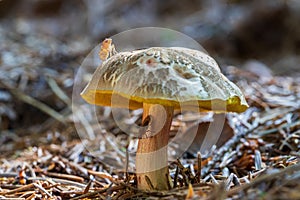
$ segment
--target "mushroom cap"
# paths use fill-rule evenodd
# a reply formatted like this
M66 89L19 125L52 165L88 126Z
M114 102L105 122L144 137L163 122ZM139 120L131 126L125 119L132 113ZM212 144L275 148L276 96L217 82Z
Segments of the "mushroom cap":
M241 112L245 111L248 107L247 103L242 93L239 88L222 74L215 60L203 52L191 49L179 47L154 47L146 49L118 53L102 63L96 70L91 80L81 94L83 98L89 103L104 106L109 106L133 109L143 108L143 103L155 104L159 104L167 106L173 106L175 110L197 110L201 109L218 111Z

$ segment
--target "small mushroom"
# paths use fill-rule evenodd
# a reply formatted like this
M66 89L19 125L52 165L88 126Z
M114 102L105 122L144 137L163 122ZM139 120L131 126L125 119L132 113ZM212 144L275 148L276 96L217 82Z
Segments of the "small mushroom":
M197 112L201 111L212 110L220 112L244 112L248 107L247 103L240 89L223 75L214 59L206 54L199 51L180 47L154 47L146 49L109 54L111 56L102 56L108 59L104 60L101 66L97 68L91 80L81 94L88 103L103 106L111 106L123 108L134 109L143 108L142 124L147 125L147 129L139 139L136 160L137 185L139 189L158 190L164 190L169 189L171 185L169 181L168 162L167 148L168 144L170 127L174 110L189 110Z

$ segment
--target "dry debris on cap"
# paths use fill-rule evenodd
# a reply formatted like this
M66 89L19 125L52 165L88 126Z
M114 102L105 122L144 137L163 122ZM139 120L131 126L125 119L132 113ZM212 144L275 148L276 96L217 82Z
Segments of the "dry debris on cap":
M186 48L178 47L173 47L169 48L163 47L154 47L146 49L118 53L105 60L96 70L91 80L81 95L88 103L106 106L122 107L132 109L143 108L143 103L160 104L168 106L172 106L176 109L191 110L201 109L208 110L223 111L242 112L246 110L248 106L246 101L240 89L223 75L214 59L202 52Z

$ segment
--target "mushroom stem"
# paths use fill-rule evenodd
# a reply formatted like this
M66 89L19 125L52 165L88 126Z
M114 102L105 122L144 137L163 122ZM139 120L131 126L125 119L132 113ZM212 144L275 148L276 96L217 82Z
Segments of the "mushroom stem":
M143 109L144 109L142 122L144 125L148 123L147 129L146 131L139 140L136 158L136 163L137 183L139 189L150 190L165 190L169 189L170 185L169 181L168 158L168 147L169 133L173 115L174 109L173 107L158 105L160 104L149 104L143 103Z

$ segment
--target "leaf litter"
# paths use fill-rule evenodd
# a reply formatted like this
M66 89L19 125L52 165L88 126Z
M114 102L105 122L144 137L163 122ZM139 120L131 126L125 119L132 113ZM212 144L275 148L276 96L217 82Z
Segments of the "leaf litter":
M169 164L170 173L174 187L167 191L141 191L136 188L136 178L134 172L134 155L137 144L137 134L129 135L119 128L113 119L109 108L98 108L98 112L101 126L97 126L98 122L86 113L87 109L83 104L78 110L78 114L72 116L71 110L71 101L67 92L73 71L64 70L62 76L56 76L61 69L27 67L26 55L18 61L26 64L21 67L17 67L21 63L11 63L0 69L0 101L1 129L0 146L2 154L0 162L0 199L6 199L140 199L294 199L300 199L300 163L300 78L295 77L261 76L254 72L231 67L225 67L225 74L240 87L244 93L250 106L248 110L241 114L228 113L222 131L223 141L218 141L216 145L204 154L197 153L202 144L200 140L209 124L218 116L213 114L175 113L170 136L175 137L175 133L184 135L196 129L198 137L182 155L176 154L181 148L180 143L172 143L169 148L170 154L173 159ZM18 129L13 129L19 102L31 105L37 110L50 116L42 124ZM126 132L136 133L135 126L130 125L141 123L141 111L131 111L130 116L124 116L121 121L128 126ZM94 140L78 138L74 124L73 117L75 121L83 123L84 131L90 133ZM45 84L41 84L43 93L33 92L39 85L32 84L36 79L44 80ZM45 99L52 99L52 102L45 103ZM37 65L45 61L37 61ZM29 56L35 55L29 52ZM42 73L44 77L37 75ZM83 49L82 55L86 54Z

